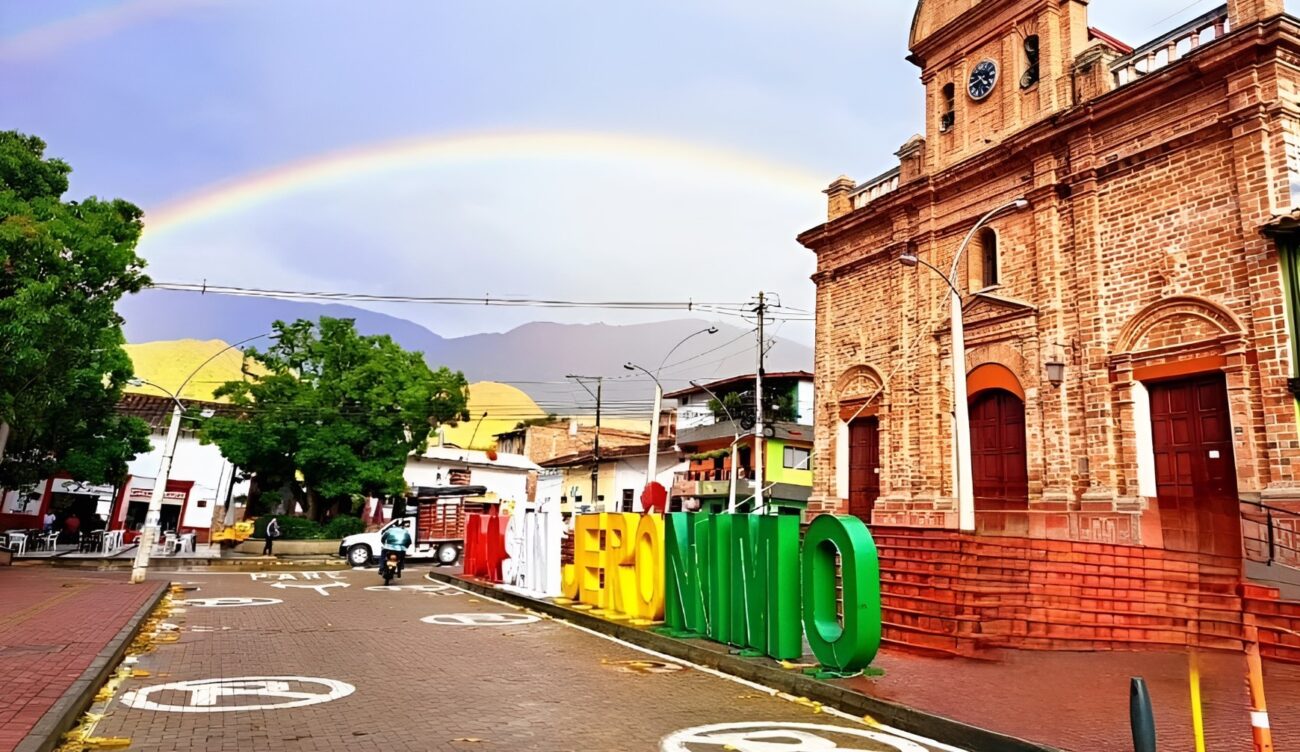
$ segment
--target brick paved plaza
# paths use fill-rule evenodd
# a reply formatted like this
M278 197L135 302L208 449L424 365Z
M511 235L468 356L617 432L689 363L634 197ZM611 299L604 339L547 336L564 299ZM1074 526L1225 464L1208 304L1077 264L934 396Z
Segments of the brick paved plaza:
M0 750L12 750L41 720L84 673L137 612L157 594L162 582L130 587L124 574L107 575L64 571L41 567L7 569L0 572L0 671Z
M693 669L669 670L634 662L652 660L647 655L549 619L533 620L522 611L428 581L412 568L401 581L405 589L384 591L376 573L357 570L306 575L299 573L172 574L189 589L167 620L179 627L179 638L141 656L134 668L149 674L126 680L108 703L93 735L130 738L130 750L180 751L185 750L412 750L657 750L666 736L692 727L749 722L828 724L842 730L725 728L695 732L695 740L661 748L690 750L767 749L777 741L786 749L824 749L814 736L836 743L840 749L921 751L951 748L894 738L891 742L862 736L870 728ZM163 684L257 677L222 689L152 689ZM333 691L338 699L272 710L265 705L310 701ZM275 599L261 605L229 605L211 598ZM522 624L462 625L475 619L528 619ZM426 623L425 617L439 617L448 624Z

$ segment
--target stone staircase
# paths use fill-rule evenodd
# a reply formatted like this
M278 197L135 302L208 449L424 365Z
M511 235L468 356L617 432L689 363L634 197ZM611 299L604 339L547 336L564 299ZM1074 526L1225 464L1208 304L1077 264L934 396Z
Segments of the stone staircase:
M1056 650L1129 650L1178 649L1190 646L1241 651L1244 600L1240 561L1229 558L1130 546L1010 537L977 536L954 531L874 526L872 530L880 555L885 642L930 653L971 656L989 648ZM1300 627L1300 604L1294 604L1296 621L1286 628ZM1296 659L1300 661L1300 638L1295 635Z

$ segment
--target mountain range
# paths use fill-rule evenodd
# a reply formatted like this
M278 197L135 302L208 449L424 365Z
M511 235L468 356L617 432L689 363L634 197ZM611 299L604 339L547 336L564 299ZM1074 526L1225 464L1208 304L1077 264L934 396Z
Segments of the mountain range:
M648 405L651 388L644 374L628 372L622 365L632 360L652 369L683 338L710 325L708 321L681 319L634 325L530 323L503 333L486 333L448 339L410 320L348 305L170 291L148 290L121 300L117 309L125 319L125 335L130 343L188 339L238 341L269 330L274 320L316 319L322 316L353 319L362 334L387 334L406 349L421 351L431 366L445 366L462 371L471 382L492 381L516 385L547 411L567 415L594 408L594 400L568 374L604 376L602 399L606 414L613 418L643 413ZM659 376L666 390L685 387L689 378L706 381L754 372L755 336L745 327L717 323L718 333L699 336L679 349ZM777 337L767 351L765 366L768 371L812 370L813 355L810 347Z

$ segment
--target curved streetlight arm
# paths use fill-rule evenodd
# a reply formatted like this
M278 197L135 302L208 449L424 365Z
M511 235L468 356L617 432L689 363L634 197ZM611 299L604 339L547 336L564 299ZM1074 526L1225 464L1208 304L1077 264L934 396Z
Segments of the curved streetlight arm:
M951 280L955 280L960 260L970 242L981 228L996 215L1008 209L1020 209L1027 208L1029 204L1028 200L1023 197L1019 197L993 209L984 215L971 229L963 241L954 257L949 275L950 285L959 296L960 294Z
M631 362L629 362L624 365L625 370L638 370L644 373L651 378L662 392L663 387L654 373L643 367Z
M917 256L912 256L916 263L929 269L936 273L948 286L952 293L960 297L961 293L951 278L947 276L938 268L932 264Z
M272 332L268 332L251 337L229 345L216 352L196 367L181 383L177 390L176 395L182 394L185 387L204 367L221 355L230 350L257 339L268 337L274 338L278 335Z
M664 366L673 353L684 344L691 339L701 334L712 334L717 333L718 329L716 326L710 326L706 328L695 332L689 335L677 343L665 356L655 371L656 375Z
M727 408L724 401L707 387L693 380L688 382L693 386L704 391L716 401L718 402L724 412L727 416L729 421L736 425L736 420ZM737 432L736 436L738 441L740 436Z
M148 385L160 391L172 400L175 406L183 412L187 409L180 400L177 395L156 383L139 377L134 377L128 380L128 384L136 386Z

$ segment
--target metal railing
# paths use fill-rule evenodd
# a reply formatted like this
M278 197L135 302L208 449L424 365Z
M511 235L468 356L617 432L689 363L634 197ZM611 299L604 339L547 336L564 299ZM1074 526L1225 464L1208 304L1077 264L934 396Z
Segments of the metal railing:
M1116 87L1121 87L1180 60L1200 47L1224 36L1230 30L1227 5L1223 5L1137 48L1131 53L1115 60L1110 66Z
M1286 509L1243 499L1240 504L1251 507L1250 511L1242 511L1241 516L1245 557L1249 560L1270 565L1279 564L1300 569L1300 511Z

